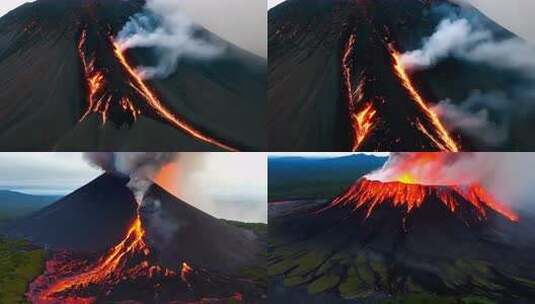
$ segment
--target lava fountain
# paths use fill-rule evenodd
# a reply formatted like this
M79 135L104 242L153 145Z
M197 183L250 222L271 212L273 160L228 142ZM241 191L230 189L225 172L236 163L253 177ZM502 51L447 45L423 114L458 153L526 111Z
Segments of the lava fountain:
M520 218L507 205L493 197L468 170L449 170L451 162L455 162L459 155L454 153L424 153L400 153L401 157L394 157L395 161L389 161L383 169L363 177L349 187L346 192L335 198L327 207L323 208L320 212L336 207L350 207L353 212L364 212L365 219L371 217L380 206L389 205L402 211L406 220L414 211L429 203L438 202L447 208L451 213L459 215L469 215L467 222L480 222L486 220L491 212L496 213L515 223Z

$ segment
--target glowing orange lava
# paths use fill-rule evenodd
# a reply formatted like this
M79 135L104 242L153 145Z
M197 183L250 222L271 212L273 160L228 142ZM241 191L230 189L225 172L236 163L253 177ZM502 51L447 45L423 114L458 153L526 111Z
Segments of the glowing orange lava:
M180 276L182 280L183 281L187 283L188 282L188 278L190 274L193 270L186 262L183 262L181 267Z
M94 303L95 299L89 297L85 298L70 295L72 292L93 285L107 286L111 288L123 280L132 280L143 277L151 278L156 276L167 277L177 276L175 272L158 265L151 265L149 258L151 252L144 239L145 233L139 212L122 241L111 249L95 263L84 265L79 265L71 263L65 263L58 266L56 262L52 260L46 272L35 280L31 285L27 296L33 303ZM56 277L55 272L59 272L62 277ZM135 260L135 264L131 264L131 259Z
M373 120L375 116L376 112L371 103L368 103L360 112L352 114L355 140L354 142L353 151L357 151L369 133L373 126Z
M373 127L376 111L371 103L361 105L363 97L363 89L365 78L362 77L357 87L353 89L351 69L352 65L351 56L354 45L356 41L356 37L353 33L346 44L342 60L342 69L344 81L344 85L346 90L346 97L350 119L353 131L353 140L352 151L357 151L360 147L370 132Z
M390 52L394 61L394 68L403 85L410 95L412 100L421 108L426 117L433 127L433 130L428 130L420 121L416 122L416 127L430 139L435 144L437 148L443 151L458 152L459 148L458 144L452 138L436 114L430 108L419 93L412 82L412 81L402 64L400 58L400 54L391 43L389 45Z
M518 216L503 204L495 199L478 184L473 184L465 186L452 185L448 186L438 186L414 184L399 182L388 182L374 181L363 178L353 185L343 194L334 199L326 209L338 206L350 206L353 211L365 210L366 218L370 217L379 206L386 204L390 204L395 207L404 209L407 215L419 208L426 202L426 199L431 198L437 199L453 213L462 208L472 207L475 212L476 219L480 221L487 219L488 210L492 210L514 222L518 221Z
M178 118L165 108L153 92L151 91L131 65L129 64L120 48L116 43L112 41L115 54L119 61L134 80L130 85L146 98L148 105L158 113L164 119L176 127L184 131L190 135L202 141L209 143L226 150L233 151L237 151L237 150L212 138L207 136L196 130L186 122Z
M110 102L114 99L118 100L119 104L123 111L128 112L134 121L142 114L141 108L137 107L131 98L127 96L115 96L114 89L107 87L109 81L104 70L100 69L95 66L96 54L87 54L86 50L87 38L87 31L83 29L78 45L78 53L81 60L88 89L88 105L86 110L79 121L83 121L90 113L98 113L101 117L102 123L105 124L109 117ZM230 151L237 151L237 150L197 130L185 121L179 118L166 108L155 94L144 81L133 67L129 63L119 45L115 43L112 37L108 37L109 43L113 50L113 55L126 73L125 79L130 87L143 99L143 103L153 110L155 114L176 128L199 140L216 146L222 149Z

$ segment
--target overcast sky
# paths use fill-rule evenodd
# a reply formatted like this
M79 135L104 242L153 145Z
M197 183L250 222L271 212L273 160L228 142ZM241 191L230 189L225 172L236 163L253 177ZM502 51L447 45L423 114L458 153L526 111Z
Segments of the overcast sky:
M535 43L535 20L533 17L533 12L535 12L535 0L459 0L462 1L467 1L473 4L486 14L504 26L521 36ZM283 0L268 0L268 8L271 8L285 1Z
M171 1L181 1L185 12L197 23L202 25L222 37L262 57L267 57L267 25L266 0L168 0ZM26 2L34 2L26 0L0 0L0 16Z
M177 174L176 180L169 190L180 198L194 206L216 217L252 222L267 222L267 162L265 153L182 153L176 163L176 170L187 170L187 174ZM103 173L98 169L93 168L84 161L82 153L0 153L0 189L7 190L13 190L33 194L45 194L64 195L82 186ZM198 161L187 163L194 154Z

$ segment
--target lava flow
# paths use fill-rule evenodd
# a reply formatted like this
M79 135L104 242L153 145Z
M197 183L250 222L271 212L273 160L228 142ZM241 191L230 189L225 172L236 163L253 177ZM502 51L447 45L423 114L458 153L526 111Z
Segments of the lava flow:
M94 303L96 300L95 296L83 296L85 288L99 288L99 294L106 294L123 281L130 281L142 278L155 278L161 280L168 279L172 280L183 279L185 284L187 284L185 275L178 275L175 271L156 265L151 264L151 251L144 239L145 233L139 212L122 241L111 249L95 263L68 258L64 258L60 255L47 262L45 273L31 283L27 296L32 303ZM189 272L193 269L184 262L181 270L184 271L184 264Z
M355 183L344 193L336 198L325 208L320 211L335 207L350 207L353 212L364 211L366 219L372 216L374 211L386 204L403 210L405 218L413 212L426 204L438 202L446 207L451 213L458 214L472 213L471 219L482 221L488 218L489 212L494 212L514 222L518 221L519 217L502 202L493 197L478 181L476 177L466 168L466 163L461 163L462 160L473 161L469 156L456 153L445 153L418 152L414 153L394 153L385 167L362 178Z
M237 151L236 149L209 136L198 130L166 108L157 96L149 87L128 61L121 47L109 36L96 43L88 39L88 30L84 29L81 34L77 48L84 74L87 90L87 108L79 121L83 121L90 113L100 114L102 124L106 124L112 114L118 124L126 123L131 125L142 115L161 119L176 128L199 140L229 151ZM95 50L98 49L100 53Z
M419 120L416 123L417 128L429 138L441 151L458 152L459 148L457 144L445 128L435 112L433 112L416 89L410 77L403 66L400 59L400 53L395 48L392 43L388 45L394 62L394 68L403 85L407 90L411 96L411 100L415 102L423 112L433 127L433 131L429 131Z
M372 103L361 103L364 97L363 92L362 93L365 80L363 75L357 87L353 90L352 73L351 75L352 65L351 56L356 39L355 35L351 35L345 47L342 62L342 67L344 82L346 93L346 98L348 106L350 119L353 130L353 140L352 151L357 151L368 135L373 127L374 123L374 117L376 113Z
M419 208L430 198L437 199L453 213L465 208L472 207L475 212L476 219L480 221L485 220L489 209L501 215L514 222L518 221L518 216L503 204L494 198L479 184L438 186L436 185L425 185L405 183L401 181L389 182L374 181L363 178L352 186L343 194L334 199L327 208L338 206L351 206L353 211L364 210L366 214L366 218L370 217L377 208L383 204L390 204L397 208L403 208L407 215Z

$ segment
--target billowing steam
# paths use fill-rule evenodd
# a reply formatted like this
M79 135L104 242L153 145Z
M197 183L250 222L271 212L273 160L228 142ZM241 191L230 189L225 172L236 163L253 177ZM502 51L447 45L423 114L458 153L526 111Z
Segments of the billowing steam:
M463 10L464 14L445 9L444 5L436 10L447 13L431 36L423 40L422 48L404 53L401 58L402 64L413 70L421 70L433 67L444 59L453 58L473 63L496 70L496 73L513 73L516 78L506 87L497 86L493 91L482 92L476 88L463 100L447 98L441 101L434 109L449 129L461 132L477 143L490 147L497 147L510 139L514 116L521 117L527 113L535 113L535 47L520 38L513 37L494 27L468 8Z
M126 49L138 47L143 47L152 48L157 54L157 61L155 66L146 66L138 68L141 76L145 78L152 78L157 77L162 78L168 76L174 72L180 59L184 57L200 59L209 59L219 56L223 51L223 46L219 43L208 37L199 37L198 30L191 20L183 14L180 8L180 1L162 0L147 0L144 11L133 16L118 34L117 41L121 48Z
M402 55L402 62L407 68L414 69L423 69L433 65L448 57L452 56L478 63L485 64L502 69L508 69L521 72L531 77L535 77L535 48L522 39L516 37L503 39L497 38L491 31L483 29L479 29L471 25L469 20L464 18L455 20L449 19L443 20L438 26L435 33L430 37L425 39L423 47L420 49L408 52Z
M463 130L464 134L486 145L497 146L501 144L507 140L510 129L511 117L508 115L510 106L512 102L507 95L499 91L484 93L476 90L471 93L467 99L458 104L455 103L450 99L443 100L433 107L433 111L439 115L444 123L452 129L457 130ZM501 113L501 115L491 115L494 113Z
M88 152L83 155L90 163L108 172L126 175L131 178L127 185L133 193L138 204L142 205L143 199L145 194L152 184L155 177L163 166L173 161L178 157L178 153L172 152Z
M535 182L535 174L532 169L535 165L535 155L531 153L496 153L488 152L466 153L426 152L410 152L406 153L392 153L389 159L382 168L370 174L366 177L371 180L392 181L402 172L417 176L417 183L432 185L458 185L474 183L479 183L504 203L516 209L528 209L533 210L534 205L532 199L535 194L533 186Z

